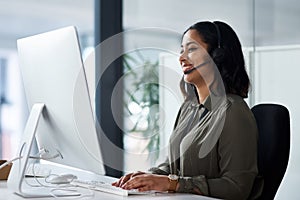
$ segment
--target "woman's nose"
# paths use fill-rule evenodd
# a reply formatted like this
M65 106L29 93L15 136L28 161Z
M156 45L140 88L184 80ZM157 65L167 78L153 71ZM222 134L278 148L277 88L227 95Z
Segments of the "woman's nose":
M184 53L181 53L179 57L179 60L181 67L183 64L187 59Z

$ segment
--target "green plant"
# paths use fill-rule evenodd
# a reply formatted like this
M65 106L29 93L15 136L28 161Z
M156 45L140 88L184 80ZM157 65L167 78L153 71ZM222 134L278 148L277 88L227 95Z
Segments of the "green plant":
M124 86L125 92L125 103L124 101L125 108L125 112L126 116L132 124L126 131L130 134L136 137L142 137L143 140L147 140L147 144L144 150L154 156L150 159L155 162L158 158L159 154L159 145L160 141L159 128L159 102L158 65L158 61L151 62L149 59L145 59L139 51L130 54L126 54L123 58L124 66L125 82Z

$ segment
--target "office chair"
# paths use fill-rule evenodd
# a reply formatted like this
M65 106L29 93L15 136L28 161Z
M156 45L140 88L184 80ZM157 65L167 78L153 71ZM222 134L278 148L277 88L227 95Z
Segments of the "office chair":
M264 200L270 200L274 198L285 173L287 166L289 158L290 140L290 123L289 112L287 108L281 105L275 104L258 104L251 109L255 117L257 123L259 135L258 150L258 170L260 175L263 176L264 181L264 185L261 196L260 195L259 199Z

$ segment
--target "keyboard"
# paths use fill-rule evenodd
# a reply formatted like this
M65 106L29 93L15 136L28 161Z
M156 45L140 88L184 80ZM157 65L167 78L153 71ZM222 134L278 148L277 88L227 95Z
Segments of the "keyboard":
M111 185L111 184L100 181L92 181L75 179L69 184L76 186L82 187L98 191L114 194L122 196L127 196L133 194L152 194L155 192L151 191L144 192L140 192L136 189L132 190L127 190L117 187Z

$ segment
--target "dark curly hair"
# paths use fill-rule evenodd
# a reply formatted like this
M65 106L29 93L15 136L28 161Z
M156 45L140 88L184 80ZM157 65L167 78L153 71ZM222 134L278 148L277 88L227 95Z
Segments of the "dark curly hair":
M203 41L205 43L208 45L208 53L212 58L217 66L224 83L226 93L236 94L244 98L248 98L248 92L250 84L249 78L246 71L245 67L245 63L240 42L236 34L232 28L227 24L223 22L217 21L211 22L205 21L203 22L199 22L191 26L185 31L183 35L190 30L196 30ZM181 89L185 97L189 96L193 86L185 85L184 81L181 81Z

